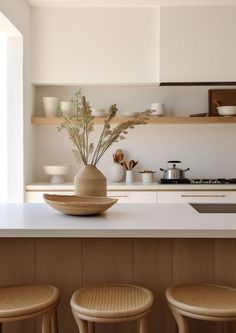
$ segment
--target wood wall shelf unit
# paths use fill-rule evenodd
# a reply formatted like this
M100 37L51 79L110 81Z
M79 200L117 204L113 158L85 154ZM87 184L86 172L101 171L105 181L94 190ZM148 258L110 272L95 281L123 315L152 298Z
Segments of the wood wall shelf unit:
M231 123L236 123L236 116L228 117L219 117L221 116L213 117L194 117L184 116L182 117L160 117L150 118L149 122L147 123L152 124L212 124ZM59 125L63 123L63 118L55 118L37 117L33 117L31 121L32 124L39 125ZM117 124L134 118L124 117L116 117L113 121L113 123L117 123ZM95 125L96 124L103 124L105 118L100 117L98 118L94 118Z

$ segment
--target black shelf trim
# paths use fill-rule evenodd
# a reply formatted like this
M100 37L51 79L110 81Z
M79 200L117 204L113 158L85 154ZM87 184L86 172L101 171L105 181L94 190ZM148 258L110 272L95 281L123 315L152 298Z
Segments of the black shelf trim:
M228 81L223 81L221 82L162 82L161 81L160 86L236 86L236 81L232 81L226 82Z

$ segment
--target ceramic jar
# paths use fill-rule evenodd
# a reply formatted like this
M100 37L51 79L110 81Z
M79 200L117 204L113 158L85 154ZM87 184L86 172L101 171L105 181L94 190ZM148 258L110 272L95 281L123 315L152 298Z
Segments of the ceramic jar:
M58 108L59 101L57 97L43 97L43 106L44 112L46 117L56 117L57 112Z
M82 196L88 196L103 197L107 196L107 189L106 178L102 173L95 165L84 165L80 171L78 172L74 178L74 189L75 195Z
M118 182L122 181L124 173L124 169L123 168L120 164L116 163L115 163L111 166L110 173L110 178L112 182Z
M71 102L69 101L60 101L60 111L62 112L63 116L68 117L70 116L72 112L72 108L73 106Z
M152 172L148 173L142 173L142 182L145 183L152 183L154 180L154 173Z

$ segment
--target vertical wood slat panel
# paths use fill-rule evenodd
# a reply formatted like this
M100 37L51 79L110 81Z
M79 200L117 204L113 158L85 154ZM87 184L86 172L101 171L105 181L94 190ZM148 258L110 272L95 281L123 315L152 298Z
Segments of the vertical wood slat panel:
M173 285L191 283L214 283L214 239L174 239L173 256ZM191 333L198 333L200 332L205 333L214 332L215 327L214 323L203 322L198 320L189 320L190 328Z
M154 294L154 303L149 318L148 316L149 332L155 332L170 333L175 331L175 324L167 306L165 295L166 290L172 283L172 240L168 239L135 239L134 260L134 283L145 287L151 290Z
M173 274L173 284L202 282L223 284L236 287L236 241L229 239L177 239L173 240L157 239L72 239L17 239L0 239L0 263L2 268L0 272L0 285L35 283L50 283L58 286L62 294L59 315L60 333L78 333L78 329L72 316L69 304L70 297L74 290L84 285L109 282L134 283L142 285L153 290L156 298L154 308L149 318L150 324L149 332L173 333L174 329L168 321L168 315L164 294L165 289L172 283L172 272ZM235 331L235 324L230 324L222 331L223 326L197 322L191 322L191 332L207 332L211 331L229 333ZM4 324L5 332L18 333L34 333L34 319L20 322L8 324ZM111 332L133 332L133 325L102 326L96 331ZM173 273L172 270L172 243L173 247ZM36 264L35 261L35 243L36 247Z
M225 285L233 287L236 287L236 244L234 239L215 239L215 247L214 270L214 282L217 284ZM216 328L215 333L219 333L223 332L232 333L236 331L236 322L228 322L220 325Z
M82 240L78 239L38 239L36 243L36 279L37 283L45 283L54 285L59 288L61 296L58 312L58 316L60 332L64 333L68 332L73 333L78 333L78 330L70 308L70 299L74 291L82 286ZM37 332L40 332L40 325L38 320L37 327Z
M85 239L83 249L83 265L84 269L83 282L84 285L90 285L104 283L133 283L133 240L129 239ZM132 332L134 327L133 323L123 323L119 324L96 324L95 329L96 333L111 333L109 332L117 333Z
M16 285L33 284L35 281L35 239L15 238L1 238L0 241L0 286L9 285ZM3 328L3 332L20 333L31 333L35 332L35 320L33 319L26 320L12 323L4 323Z

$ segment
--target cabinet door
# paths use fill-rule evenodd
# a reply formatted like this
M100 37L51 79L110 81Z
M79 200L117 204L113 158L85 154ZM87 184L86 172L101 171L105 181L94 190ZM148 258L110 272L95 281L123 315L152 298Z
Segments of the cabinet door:
M32 33L33 53L32 60L33 82L40 83L88 84L93 83L134 83L157 82L158 54L158 8L106 8L34 8L32 15Z
M30 203L45 203L43 196L45 193L50 194L70 195L73 195L73 192L71 191L59 191L61 192L55 191L57 192L49 191L26 191L25 194L25 202Z
M202 192L198 191L190 191L182 192L173 191L169 192L158 192L157 199L158 203L236 203L236 192L218 191L206 191Z
M178 82L189 81L236 81L236 44L234 43L236 26L236 6L169 6L161 8L160 49L160 81Z
M129 191L125 192L121 191L108 191L107 195L111 197L119 198L118 203L156 203L156 192L136 191Z

